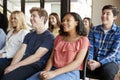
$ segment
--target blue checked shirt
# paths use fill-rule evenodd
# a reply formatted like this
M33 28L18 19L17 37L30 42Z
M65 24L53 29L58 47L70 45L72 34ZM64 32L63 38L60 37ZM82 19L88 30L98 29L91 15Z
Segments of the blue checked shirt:
M115 24L113 24L111 30L110 30L106 33L105 34L102 26L103 25L99 25L92 28L90 32L88 38L89 36L90 44L89 55L88 59L91 59L96 60L102 63L103 65L110 62L114 62L118 64L120 63L120 27Z

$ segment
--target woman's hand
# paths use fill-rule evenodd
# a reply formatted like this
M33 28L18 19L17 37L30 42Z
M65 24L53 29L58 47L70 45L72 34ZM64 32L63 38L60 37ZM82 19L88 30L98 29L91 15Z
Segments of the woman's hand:
M55 77L56 76L56 72L54 71L42 71L40 74L40 78L42 78L44 80L48 80Z

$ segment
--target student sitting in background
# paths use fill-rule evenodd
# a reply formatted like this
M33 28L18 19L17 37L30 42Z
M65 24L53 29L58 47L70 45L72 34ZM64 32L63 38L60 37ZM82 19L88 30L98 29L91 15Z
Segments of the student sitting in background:
M90 30L93 26L93 24L91 18L87 17L86 16L83 20L84 25L87 31L88 36L90 31Z
M60 25L61 23L59 17L57 13L51 13L49 16L49 23L48 21L49 26L48 24L49 28L48 28L53 34L55 38L59 33L60 27Z
M10 16L9 25L8 31L9 31L7 35L5 45L0 51L0 63L7 60L11 60L15 54L16 52L20 47L26 34L29 32L29 29L26 23L24 14L22 13L24 12L18 11L13 11Z

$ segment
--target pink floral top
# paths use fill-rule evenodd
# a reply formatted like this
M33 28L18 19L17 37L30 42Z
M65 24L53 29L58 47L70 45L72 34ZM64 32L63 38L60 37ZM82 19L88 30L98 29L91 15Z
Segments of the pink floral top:
M54 59L53 63L54 67L59 68L64 66L72 62L73 60L74 62L74 58L75 59L77 55L80 50L86 48L87 46L87 49L89 45L86 45L90 42L89 41L87 37L82 37L77 40L78 41L72 42L68 42L64 41L62 36L58 35L55 40L54 43L54 56L53 61ZM81 66L77 69L82 70L83 69L82 65L79 65Z

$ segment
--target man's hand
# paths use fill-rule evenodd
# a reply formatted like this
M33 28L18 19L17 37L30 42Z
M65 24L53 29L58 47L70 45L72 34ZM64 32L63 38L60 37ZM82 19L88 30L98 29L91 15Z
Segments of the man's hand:
M44 80L48 80L56 76L56 75L55 71L42 71L40 74L40 78L42 78Z
M98 62L94 60L89 60L88 63L88 68L92 71L96 70L95 69L100 67L101 66L100 62Z

